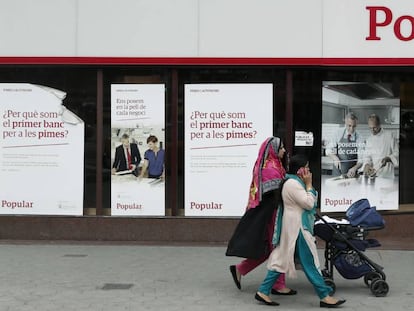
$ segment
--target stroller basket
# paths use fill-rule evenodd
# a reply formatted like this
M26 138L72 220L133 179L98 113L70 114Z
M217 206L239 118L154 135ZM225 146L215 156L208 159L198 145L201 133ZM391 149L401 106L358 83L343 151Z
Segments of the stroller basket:
M361 258L357 252L351 250L347 252L341 252L334 260L334 264L337 270L344 278L349 279L357 279L372 271L372 268L363 260Z

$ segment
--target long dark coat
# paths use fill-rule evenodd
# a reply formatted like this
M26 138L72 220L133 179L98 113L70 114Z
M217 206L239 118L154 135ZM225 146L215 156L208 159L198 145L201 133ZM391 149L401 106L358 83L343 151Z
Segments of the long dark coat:
M263 195L262 200L259 205L254 208L248 209L241 218L228 244L226 252L226 256L233 256L254 259L259 259L269 255L272 249L272 233L274 229L275 215L280 198L280 191L279 189Z

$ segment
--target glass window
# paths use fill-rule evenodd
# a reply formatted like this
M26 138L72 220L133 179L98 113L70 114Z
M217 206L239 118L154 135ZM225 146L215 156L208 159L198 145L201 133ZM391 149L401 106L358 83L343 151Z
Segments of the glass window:
M97 203L96 183L97 171L102 170L102 196L102 206L97 207L102 211L97 215L110 215L111 197L111 84L165 84L165 144L170 147L166 153L166 216L180 216L184 214L184 85L190 83L272 83L274 87L274 120L273 127L275 135L279 135L293 142L295 131L312 131L315 138L313 147L293 147L292 153L303 152L307 153L315 176L321 176L321 155L325 152L321 141L322 103L322 81L344 81L389 84L400 99L400 113L390 109L378 109L378 115L385 120L400 119L399 137L400 159L398 174L399 181L399 199L405 210L414 211L414 185L410 179L414 171L411 161L414 155L414 76L411 68L337 68L250 66L203 66L187 67L109 66L102 67L52 66L12 66L2 65L0 69L0 81L38 84L58 89L68 93L63 103L85 121L84 215L96 215ZM102 99L102 131L98 136L97 115L100 95ZM102 137L102 150L96 150L98 137ZM96 166L97 156L102 158L102 168ZM364 120L369 116L355 108ZM320 188L320 180L316 177L315 186ZM337 117L330 120L335 123L340 121ZM98 78L101 73L103 78L101 82ZM362 88L355 92L365 92ZM287 119L291 114L293 119Z

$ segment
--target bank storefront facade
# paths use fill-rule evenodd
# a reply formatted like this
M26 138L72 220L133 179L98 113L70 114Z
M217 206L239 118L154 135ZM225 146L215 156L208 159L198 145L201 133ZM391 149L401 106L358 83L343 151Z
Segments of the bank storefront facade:
M85 240L156 242L226 242L245 208L252 167L261 142L270 135L283 136L289 154L304 153L308 155L320 198L321 212L342 218L348 205L359 198L368 197L386 219L386 229L378 233L396 240L408 240L412 233L411 223L414 215L414 186L410 179L414 169L411 164L414 144L414 11L403 1L304 1L191 1L124 1L114 7L114 1L43 1L35 5L28 1L9 2L1 12L0 81L1 86L2 144L0 231L2 239ZM369 116L375 114L380 119L382 129L392 137L389 165L393 171L387 178L365 179L360 168L353 179L339 179L334 175L330 144L335 132L344 127L345 118L350 112L357 117L356 129L361 143L345 145L341 152L359 154L357 148L368 149L370 135ZM148 159L162 160L159 171L146 166ZM155 137L154 143L162 152L152 158L149 141ZM127 141L131 150L122 149L122 141Z

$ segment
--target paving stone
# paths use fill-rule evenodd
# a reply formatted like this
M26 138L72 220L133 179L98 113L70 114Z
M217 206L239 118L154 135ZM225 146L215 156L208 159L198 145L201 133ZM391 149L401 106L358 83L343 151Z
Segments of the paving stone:
M225 257L225 246L161 246L82 244L4 244L0 245L0 311L83 311L153 311L173 311L177 310L206 311L223 311L227 310L250 311L257 308L266 308L254 300L254 294L266 273L265 263L242 278L242 291L236 288L230 276L229 265L237 263L240 259L233 257ZM354 280L343 279L335 270L334 277L337 289L336 296L348 299L343 309L365 311L411 310L414 299L414 284L413 279L414 251L380 250L367 250L368 257L383 267L391 290L386 297L374 297L361 278ZM318 299L303 273L299 271L297 279L287 279L287 285L298 290L298 296L273 296L281 304L278 310L289 310L320 309ZM320 249L320 259L323 264L323 251ZM113 288L108 290L101 289L106 285Z

